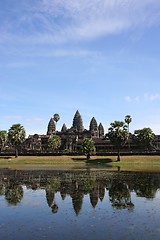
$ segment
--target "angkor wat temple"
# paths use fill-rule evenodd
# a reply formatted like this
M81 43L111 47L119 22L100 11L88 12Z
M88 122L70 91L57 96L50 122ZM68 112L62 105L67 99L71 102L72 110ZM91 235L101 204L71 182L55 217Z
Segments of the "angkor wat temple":
M26 139L25 144L25 149L28 149L28 151L36 151L47 152L47 141L50 135L58 135L61 139L61 146L59 150L59 152L66 153L80 153L81 151L81 145L84 138L88 137L88 138L92 137L94 140L96 146L96 150L100 151L100 148L102 151L105 146L106 141L104 138L104 128L102 124L102 123L97 124L97 120L93 117L90 122L88 130L84 128L83 123L83 121L81 115L78 110L77 110L73 118L73 122L71 127L67 128L66 124L64 123L61 129L61 131L57 131L55 122L53 118L51 118L48 124L47 131L46 135L39 135L37 134L33 135L29 135L28 139Z
M55 122L53 118L51 118L48 124L46 135L37 135L39 134L30 135L26 140L23 147L23 153L28 153L32 154L36 153L53 154L53 151L49 152L48 145L48 138L52 135L58 135L61 139L61 146L56 153L65 154L81 154L81 148L84 138L92 138L94 141L97 155L105 155L109 154L116 153L117 150L113 144L109 140L105 138L104 128L101 122L99 125L94 117L90 120L89 128L88 130L84 128L82 119L81 115L78 110L77 110L73 118L73 122L71 127L67 128L66 124L64 123L61 129L61 131L57 131ZM130 134L129 142L122 147L121 152L125 153L140 152L141 150L132 140L132 134ZM158 149L160 149L160 136L157 134L155 141Z
M82 154L82 148L81 148L84 138L92 138L95 144L95 151L97 155L103 155L116 154L117 150L115 146L110 142L110 140L105 137L104 128L101 122L99 125L94 117L90 120L89 129L85 129L83 125L82 117L78 110L77 110L73 118L73 122L71 127L67 128L66 124L64 123L60 131L57 131L55 122L53 117L50 119L47 128L46 134L42 135L37 134L29 135L21 147L19 153L25 155L29 154L30 155L41 155L46 154L44 155L63 154L72 154L78 155ZM125 154L139 153L143 152L144 154L144 149L143 149L133 141L132 135L130 132L130 136L127 143L121 148L121 152ZM61 140L61 144L60 148L54 151L48 148L48 140L51 135L58 135ZM155 144L153 149L147 150L150 153L155 153L153 152L160 153L160 135L156 135L154 142ZM9 154L14 153L14 146L8 143L8 145L3 148L3 153L1 150L1 154Z

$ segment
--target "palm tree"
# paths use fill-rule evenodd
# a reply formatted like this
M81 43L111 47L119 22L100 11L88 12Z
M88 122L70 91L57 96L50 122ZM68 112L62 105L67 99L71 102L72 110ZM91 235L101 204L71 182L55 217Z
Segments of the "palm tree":
M128 138L128 133L127 126L124 122L120 121L116 121L110 124L111 126L108 130L108 134L105 136L108 137L111 142L116 146L117 150L117 161L120 161L120 149L126 142Z
M52 148L52 151L57 150L61 145L61 138L59 136L55 135L51 135L48 140L48 146L51 150Z
M83 140L82 147L82 152L86 155L87 159L90 159L91 154L95 152L95 144L92 138L86 138Z
M129 125L132 121L132 119L130 115L126 115L125 118L125 123L127 123L128 127L128 134L129 132Z
M7 140L7 131L3 130L0 130L0 154Z
M57 122L61 119L60 118L59 114L55 113L53 116L53 120L56 122L56 126L57 126ZM56 131L55 130L55 132L56 132Z
M129 125L132 121L132 119L130 115L126 115L125 118L125 122L128 126L128 145L130 150L130 140L129 137L130 139L129 129Z
M26 134L24 127L20 124L13 124L9 130L8 133L8 139L15 148L15 157L18 157L18 150L21 144L24 142Z

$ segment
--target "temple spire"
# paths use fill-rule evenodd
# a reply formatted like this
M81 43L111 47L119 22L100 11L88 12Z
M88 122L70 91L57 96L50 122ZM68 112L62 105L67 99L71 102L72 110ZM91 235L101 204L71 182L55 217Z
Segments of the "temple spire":
M101 122L98 127L99 132L99 136L100 138L104 137L104 128Z
M66 124L64 123L62 127L61 132L66 132L67 130Z
M55 123L53 118L51 118L48 124L47 135L51 135L51 134L55 133L55 129L56 129Z
M74 116L73 121L73 128L79 132L83 132L84 128L83 125L82 118L78 110L77 110Z
M90 130L92 138L93 137L99 137L99 134L97 122L95 118L93 117L90 122L89 130Z

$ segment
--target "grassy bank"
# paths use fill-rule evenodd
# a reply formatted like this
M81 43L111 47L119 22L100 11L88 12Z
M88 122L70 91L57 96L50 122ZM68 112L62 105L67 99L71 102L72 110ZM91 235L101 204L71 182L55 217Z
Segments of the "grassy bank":
M72 156L20 156L17 158L16 158L13 156L8 157L8 156L6 157L0 157L0 165L60 165L81 164L85 164L85 157L78 157L76 162Z
M116 161L116 156L92 156L90 160L87 160L85 156L20 156L17 158L13 157L15 156L6 157L2 157L1 155L0 160L0 167L23 167L27 166L34 167L62 167L66 166L77 167L83 167L87 166L94 167L119 167L122 169L129 169L147 168L158 169L159 172L160 170L160 156L121 156L121 161L119 162Z

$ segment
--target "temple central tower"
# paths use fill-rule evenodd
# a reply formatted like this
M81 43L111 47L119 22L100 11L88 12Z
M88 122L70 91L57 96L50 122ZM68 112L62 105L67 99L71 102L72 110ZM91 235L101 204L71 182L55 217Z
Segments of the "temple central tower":
M83 132L84 128L83 125L82 118L78 110L77 110L74 116L73 121L73 128L79 132Z

